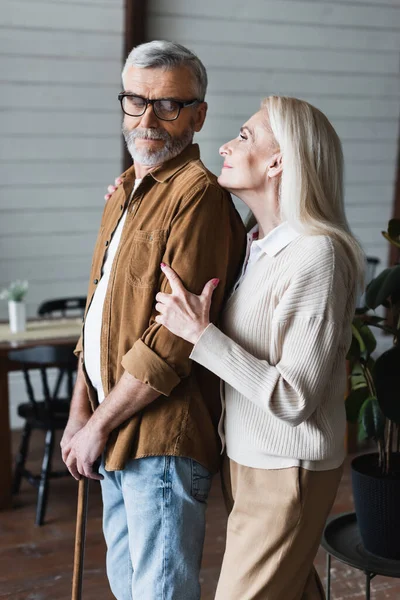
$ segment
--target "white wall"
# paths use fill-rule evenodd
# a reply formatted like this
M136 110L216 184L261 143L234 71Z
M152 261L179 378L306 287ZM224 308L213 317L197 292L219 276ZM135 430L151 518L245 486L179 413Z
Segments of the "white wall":
M0 130L2 138L0 149L0 289L13 279L28 279L31 287L27 298L29 316L35 315L39 302L49 298L86 293L91 254L104 202L103 197L107 186L121 171L122 149L120 131L121 115L117 95L121 88L120 80L123 34L123 0L74 0L68 3L61 0L1 0L0 21ZM11 423L13 427L20 425L15 406L26 396L20 375L15 373L10 375ZM0 301L0 319L8 318L6 303Z
M261 97L275 93L297 96L314 104L330 117L342 140L346 162L346 203L349 220L367 252L386 262L389 248L379 232L386 226L392 210L400 109L399 63L400 55L400 0L281 0L277 1L263 0L150 0L149 39L166 38L182 43L196 52L203 61L209 73L209 111L205 127L198 137L204 161L211 170L219 172L221 163L217 151L219 146L236 135L241 124L258 109Z
M29 315L35 315L39 302L54 297L86 293L90 257L103 206L106 185L121 171L120 107L116 97L120 89L120 76L122 53L123 1L87 0L68 2L60 0L1 0L0 23L0 79L2 83L0 98L0 129L2 136L0 151L0 289L12 279L28 279L31 287L27 298ZM6 303L0 302L0 318L7 318Z

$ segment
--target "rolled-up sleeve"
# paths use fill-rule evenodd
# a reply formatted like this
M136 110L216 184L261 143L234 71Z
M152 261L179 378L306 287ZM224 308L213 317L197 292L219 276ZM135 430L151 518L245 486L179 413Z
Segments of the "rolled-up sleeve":
M75 347L74 352L75 356L79 357L79 355L83 352L83 348L82 333Z
M142 340L138 340L127 354L123 357L122 362L123 368L135 376L135 378L150 386L161 394L168 396L176 385L180 382L180 378L174 369L153 350L146 345Z
M205 284L212 278L220 278L220 283L213 295L210 318L215 323L222 306L227 289L232 286L243 257L245 245L245 230L228 194L214 184L204 184L193 189L188 197L183 200L180 208L172 222L163 261L174 269L187 289L193 293L200 294ZM190 355L193 346L170 332L163 326L154 321L157 314L154 308L148 327L141 337L122 358L122 364L125 370L163 395L168 396L184 377L189 375L191 367ZM165 276L161 275L160 292L171 293L170 285Z

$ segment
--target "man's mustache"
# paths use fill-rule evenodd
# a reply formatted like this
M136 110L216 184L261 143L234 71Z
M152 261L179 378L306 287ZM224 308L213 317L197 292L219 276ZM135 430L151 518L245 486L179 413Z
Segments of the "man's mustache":
M153 128L137 128L130 131L123 127L123 131L126 141L128 142L138 139L161 140L166 142L171 140L172 136L164 130Z

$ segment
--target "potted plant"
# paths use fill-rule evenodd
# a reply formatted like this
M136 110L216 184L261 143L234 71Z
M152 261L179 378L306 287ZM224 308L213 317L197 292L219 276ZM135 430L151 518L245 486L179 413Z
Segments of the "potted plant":
M377 445L377 452L360 455L351 462L354 501L360 533L365 547L369 552L391 559L400 559L400 451L400 264L383 270L368 286L365 295L365 308L358 310L353 322L353 336L348 358L350 362L350 392L346 400L346 413L349 422L358 423L359 440L372 439ZM376 348L376 340L371 327L379 328L393 337L393 347L381 354L376 360L371 357ZM387 232L381 232L389 242L400 248L400 220L390 220ZM386 317L381 317L372 312L381 307L386 308Z
M25 330L26 326L26 310L24 300L28 290L28 281L20 281L18 280L11 283L9 287L4 289L0 293L0 299L8 300L9 320L10 328L12 333L16 333Z

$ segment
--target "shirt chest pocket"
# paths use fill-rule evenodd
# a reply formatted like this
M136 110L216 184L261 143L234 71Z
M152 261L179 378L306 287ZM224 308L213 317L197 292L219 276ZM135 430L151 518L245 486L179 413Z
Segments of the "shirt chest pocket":
M147 288L154 287L157 283L160 276L160 266L165 250L167 238L167 231L163 230L145 231L139 230L134 233L131 245L129 260L129 275L130 283L135 287Z

